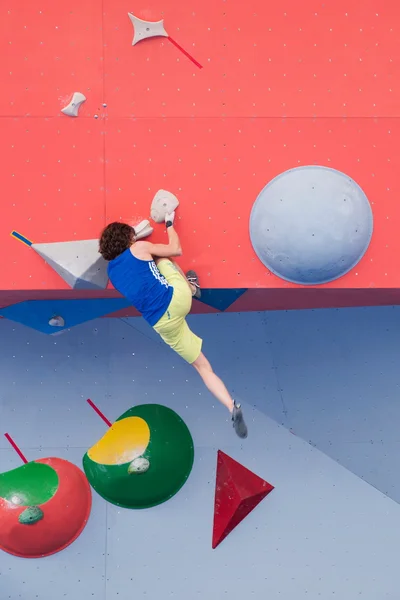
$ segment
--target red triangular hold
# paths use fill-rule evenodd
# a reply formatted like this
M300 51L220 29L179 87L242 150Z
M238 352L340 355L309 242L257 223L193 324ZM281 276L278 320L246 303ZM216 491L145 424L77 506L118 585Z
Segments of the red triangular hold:
M213 533L212 548L216 548L223 540L274 488L273 486L223 452L218 450L217 462Z

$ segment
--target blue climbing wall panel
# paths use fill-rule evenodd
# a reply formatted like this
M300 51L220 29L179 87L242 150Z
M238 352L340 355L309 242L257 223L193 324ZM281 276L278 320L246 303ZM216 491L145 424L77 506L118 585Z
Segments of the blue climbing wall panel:
M132 598L207 598L211 600L269 597L315 600L335 596L373 600L384 597L397 600L397 553L400 516L397 458L399 446L396 430L400 409L397 402L399 349L396 339L400 318L400 309L388 308L270 313L201 315L190 317L190 324L204 339L204 351L244 407L251 435L243 442L234 436L226 411L214 401L193 370L170 351L141 319L98 319L75 328L59 337L46 336L7 320L0 321L0 376L0 423L13 435L29 459L57 454L80 465L83 452L104 434L105 425L85 402L90 396L111 421L135 403L153 402L165 404L181 414L192 433L195 445L195 464L188 482L173 499L158 507L138 513L107 504L95 494L91 520L79 539L65 551L50 558L24 562L4 553L0 554L0 588L5 598L71 599L128 600ZM213 552L211 545L216 459L219 448L273 484L276 488ZM0 435L0 472L19 466L19 458Z
M123 298L101 299L94 299L48 300L32 300L22 302L8 306L0 310L0 315L15 322L23 324L36 330L50 335L80 324L111 313L130 306L129 302ZM49 324L49 320L56 315L62 316L65 322L65 326L61 327L55 327Z

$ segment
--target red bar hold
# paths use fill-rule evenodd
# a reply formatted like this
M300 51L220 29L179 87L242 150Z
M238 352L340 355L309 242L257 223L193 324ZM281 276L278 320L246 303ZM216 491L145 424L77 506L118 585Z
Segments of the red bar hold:
M16 444L8 433L6 433L4 434L6 438L11 445L20 457L22 461L26 464L28 463L28 461L22 452Z
M199 68L201 69L203 68L201 64L191 55L178 44L174 39L169 36L168 37L169 41L177 48L190 60Z
M96 413L100 416L106 424L110 427L112 426L112 424L107 418L93 402L89 399L87 399L88 404L94 409Z

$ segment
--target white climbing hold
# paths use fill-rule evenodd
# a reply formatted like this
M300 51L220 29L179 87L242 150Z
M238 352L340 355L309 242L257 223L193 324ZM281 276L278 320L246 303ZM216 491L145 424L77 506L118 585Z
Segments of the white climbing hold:
M23 499L20 497L16 495L13 495L11 498L11 503L16 506L18 506L22 504L23 503Z
M107 263L99 253L99 239L93 239L91 240L77 240L66 242L60 242L32 244L31 248L49 264L64 280L71 288L83 290L94 289L106 289L108 282Z
M134 226L136 240L139 240L144 238L147 237L152 234L154 230L151 226L149 221L148 220L144 220L139 223L139 224Z
M156 223L160 223L164 222L166 215L172 213L179 206L179 202L175 195L165 190L159 190L155 195L152 202L150 216Z
M71 117L77 117L78 115L79 109L82 103L86 101L86 97L81 92L75 92L70 103L60 111L64 114Z
M64 327L65 325L65 321L63 317L59 316L54 316L49 320L49 324L50 326L59 327Z
M132 473L140 474L145 472L149 469L150 465L150 463L148 459L144 457L137 457L129 464L128 471L129 474L134 474Z
M132 45L134 45L143 40L147 38L163 36L161 37L168 37L168 35L164 28L164 21L162 20L155 22L142 20L136 17L133 14L129 13L128 14L134 28L134 35Z

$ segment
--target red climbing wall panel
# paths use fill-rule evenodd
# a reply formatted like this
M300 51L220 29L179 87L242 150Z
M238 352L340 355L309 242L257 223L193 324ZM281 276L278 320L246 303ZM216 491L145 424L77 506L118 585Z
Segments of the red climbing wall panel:
M4 263L11 267L2 271L1 288L5 290L40 290L69 289L66 283L31 250L8 234L15 229L34 242L95 238L104 222L103 140L101 120L71 119L66 118L3 118L1 144L2 149L2 168L0 172L0 180L6 192L0 228L0 242Z
M91 102L82 107L81 116L92 116L102 101L103 87L102 7L98 0L70 0L66 3L43 0L39 2L26 2L26 0L4 0L0 5L0 51L2 58L0 65L1 94L0 99L0 116L5 117L59 117L61 108L69 102L69 98L76 89L91 96ZM23 172L24 156L20 154L19 174ZM56 131L59 123L58 118L52 125ZM42 132L41 139L46 143L46 133Z
M354 178L366 192L374 212L374 236L365 257L348 275L321 288L397 288L400 282L397 260L400 251L398 198L400 191L398 178L400 126L395 118L400 101L400 75L397 61L400 9L392 0L367 0L357 7L355 3L288 0L274 5L258 0L250 0L245 6L232 0L211 2L159 0L134 5L128 0L72 0L66 5L47 0L27 5L24 0L13 0L0 6L0 51L6 59L0 62L2 135L0 140L2 205L0 245L3 266L0 281L0 301L18 290L24 299L54 293L67 296L67 285L29 249L8 235L13 228L35 242L69 240L96 237L104 224L111 219L145 219L153 193L161 187L176 193L181 201L178 225L183 244L182 266L196 266L204 288L296 288L273 275L257 260L249 241L248 220L255 197L271 178L290 167L315 163L339 169ZM166 39L157 37L132 47L133 30L127 12L149 20L164 18L166 31L204 66L201 70ZM77 120L66 117L59 112L76 90L88 96ZM249 298L236 301L245 311L252 308ZM158 227L154 240L163 238L162 228Z

